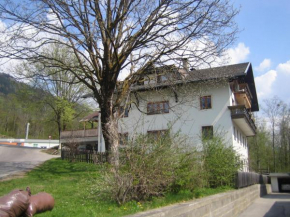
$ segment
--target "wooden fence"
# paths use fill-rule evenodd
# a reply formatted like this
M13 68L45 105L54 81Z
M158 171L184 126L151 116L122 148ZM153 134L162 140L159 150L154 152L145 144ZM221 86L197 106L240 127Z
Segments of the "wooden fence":
M61 153L61 158L64 160L68 160L74 162L84 162L98 164L105 163L106 161L106 153L102 152L84 151L72 152L68 150L62 150Z
M258 173L248 172L237 172L235 179L235 184L236 188L241 188L256 184L269 184L270 182L270 180L268 176L259 174Z

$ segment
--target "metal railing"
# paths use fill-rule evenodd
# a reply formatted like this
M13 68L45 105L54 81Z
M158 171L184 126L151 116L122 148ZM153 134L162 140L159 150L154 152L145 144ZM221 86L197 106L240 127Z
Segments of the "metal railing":
M241 118L245 117L251 127L255 132L256 130L256 126L253 118L251 113L248 111L244 105L239 105L235 106L231 106L227 107L231 110L231 114L232 118Z

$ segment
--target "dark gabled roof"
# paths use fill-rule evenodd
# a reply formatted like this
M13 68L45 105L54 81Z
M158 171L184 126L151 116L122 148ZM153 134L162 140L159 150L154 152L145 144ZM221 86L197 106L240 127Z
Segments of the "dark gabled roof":
M155 67L157 66L152 66L147 69L144 74L145 75L153 74L157 74L166 72L170 71L171 72L178 72L178 68L173 64L171 65L166 65Z
M233 78L246 75L248 67L249 67L250 63L242 63L240 64L228 65L226 66L216 67L204 69L194 70L189 71L187 79L192 81L205 80L217 79L226 78Z
M251 111L259 111L258 101L256 91L253 73L251 64L248 62L245 63L243 63L218 67L209 68L205 69L193 70L189 71L187 76L182 80L177 80L173 82L166 82L158 84L150 84L132 87L131 90L134 91L142 91L152 89L167 87L167 86L181 84L201 81L226 79L230 81L236 79L242 79L248 84L253 97Z

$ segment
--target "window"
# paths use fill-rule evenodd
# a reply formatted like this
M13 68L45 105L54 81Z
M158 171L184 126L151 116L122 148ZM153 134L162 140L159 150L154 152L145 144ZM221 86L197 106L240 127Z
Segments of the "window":
M212 139L213 137L213 126L203 126L202 129L202 138L205 139Z
M154 114L169 113L169 103L168 101L164 101L162 102L151 102L147 104L147 114L150 115Z
M119 133L119 145L121 146L125 146L127 143L129 139L128 134L129 133Z
M211 101L211 96L202 96L204 97L200 97L200 108L203 109L210 109L212 108Z
M233 127L234 135L234 140L236 140L236 129L237 128Z
M126 107L124 112L124 106L120 106L119 109L119 117L120 115L123 119L123 117L128 117L129 111L128 107L127 109Z
M168 79L165 75L161 74L157 75L157 83L162 83L167 81Z
M152 131L147 131L148 136L153 139L156 140L164 136L168 133L168 130L156 130Z

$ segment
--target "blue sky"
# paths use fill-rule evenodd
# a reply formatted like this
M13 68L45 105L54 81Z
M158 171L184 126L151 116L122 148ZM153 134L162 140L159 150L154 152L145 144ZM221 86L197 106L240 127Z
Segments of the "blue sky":
M290 0L233 0L236 7L242 6L240 12L236 19L240 29L242 30L236 42L232 47L234 61L232 63L249 61L253 65L258 95L260 103L266 98L270 98L275 95L279 97L288 104L290 104L290 21Z
M272 97L276 95L280 97L285 102L290 105L290 20L290 0L231 0L236 7L241 7L240 13L237 15L236 20L241 31L236 41L227 51L228 55L232 58L229 63L251 62L253 66L259 102L262 103L264 99ZM4 71L8 73L9 69Z

